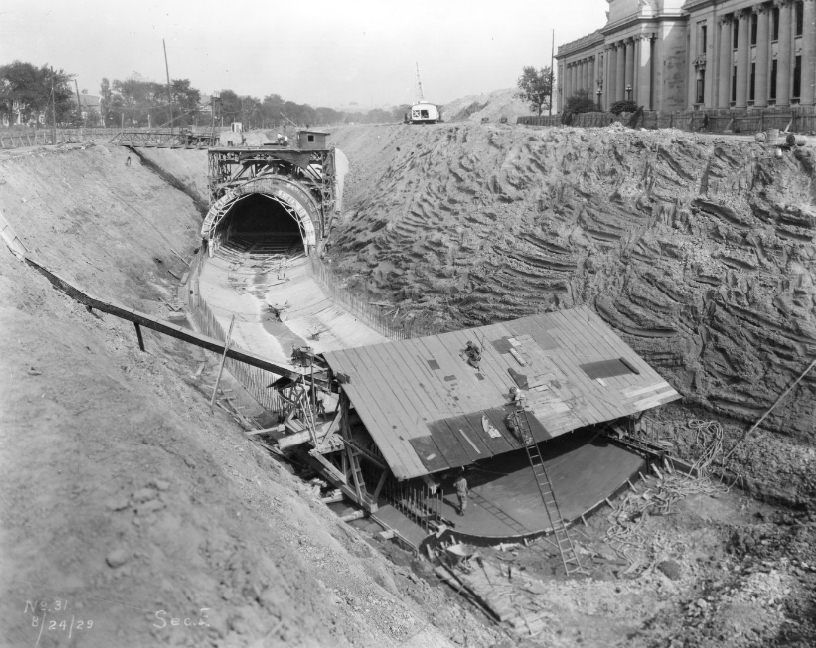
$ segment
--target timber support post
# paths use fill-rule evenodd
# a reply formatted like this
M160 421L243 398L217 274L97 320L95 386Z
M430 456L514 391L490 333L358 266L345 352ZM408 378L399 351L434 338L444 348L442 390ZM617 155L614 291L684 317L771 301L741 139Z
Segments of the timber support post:
M143 339L140 326L138 322L133 322L135 329L137 337L139 347L142 352L146 351L145 350Z

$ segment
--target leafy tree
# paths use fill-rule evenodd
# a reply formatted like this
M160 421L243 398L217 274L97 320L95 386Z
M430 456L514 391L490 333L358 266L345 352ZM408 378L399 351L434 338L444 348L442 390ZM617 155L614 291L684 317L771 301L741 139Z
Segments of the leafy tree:
M521 75L517 81L517 87L519 88L518 97L528 102L532 111L537 111L538 116L541 116L544 106L549 107L550 97L553 84L553 75L551 67L545 67L538 70L533 66L525 66Z
M564 109L561 116L561 123L565 125L571 125L575 114L597 111L597 107L586 89L581 89L568 98Z
M220 107L221 115L225 122L240 121L241 111L241 101L238 95L233 91L229 89L225 89L220 91Z
M574 113L581 113L592 112L596 110L597 106L587 90L581 89L567 99L566 109Z
M74 110L72 102L73 93L69 84L72 76L60 69L54 70L47 64L38 68L31 63L15 61L9 65L0 66L0 104L9 115L18 114L22 122L36 122L42 113L49 122L56 117L56 122L65 122L71 117ZM53 106L52 103L52 86L53 88Z
M115 122L113 108L114 108L113 97L113 93L109 79L106 77L102 79L100 89L100 111L102 122L105 124L112 124Z
M187 125L192 123L200 102L200 93L198 89L191 87L190 79L175 79L171 81L171 94L173 101L174 125Z

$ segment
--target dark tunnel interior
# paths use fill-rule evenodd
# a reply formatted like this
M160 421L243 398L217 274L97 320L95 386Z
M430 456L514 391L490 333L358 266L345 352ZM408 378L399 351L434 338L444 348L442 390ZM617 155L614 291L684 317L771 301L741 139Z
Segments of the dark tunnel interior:
M303 245L300 230L296 221L278 201L260 194L253 194L236 202L227 216L229 235L225 245L236 247L269 247L298 249Z

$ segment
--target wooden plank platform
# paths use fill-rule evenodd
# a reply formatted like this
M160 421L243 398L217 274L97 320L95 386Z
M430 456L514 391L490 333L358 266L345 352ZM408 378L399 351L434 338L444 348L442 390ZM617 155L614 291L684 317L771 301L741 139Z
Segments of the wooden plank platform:
M511 410L509 388L519 386L524 393L535 440L542 442L583 427L624 417L678 399L680 395L587 306L536 315L507 322L401 341L326 352L325 357L333 372L347 374L351 380L342 387L397 478L405 479L471 463L521 447L518 440L502 421ZM464 348L470 339L480 345L482 358L477 368L467 363ZM484 416L500 434L492 438L482 423Z

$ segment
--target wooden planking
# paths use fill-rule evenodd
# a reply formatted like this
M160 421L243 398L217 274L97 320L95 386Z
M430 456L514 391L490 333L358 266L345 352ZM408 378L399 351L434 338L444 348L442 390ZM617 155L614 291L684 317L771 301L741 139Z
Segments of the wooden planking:
M542 314L500 324L325 354L335 372L349 366L348 373L371 385L356 388L354 379L346 389L359 411L370 410L364 422L377 428L369 430L388 461L400 463L399 476L412 476L429 472L415 449L420 447L427 455L435 447L440 457L433 462L435 470L443 459L452 466L491 456L518 446L518 442L506 428L502 414L509 401L508 390L513 383L508 367L534 380L543 376L547 390L526 390L527 401L549 434L556 436L585 425L610 420L678 398L678 394L592 311L584 306L573 310ZM603 384L587 375L578 365L621 357L642 372L606 378ZM504 337L520 340L524 345L519 350L529 363L525 366L519 365L512 355L499 353L491 343ZM472 368L460 354L469 338L477 342L483 351L479 369ZM503 436L494 440L486 434L480 423L483 412ZM440 368L432 370L427 361L434 360ZM535 339L545 340L547 349L542 348ZM423 439L415 448L410 442L414 439ZM454 376L453 381L444 381L445 376ZM555 377L560 387L551 384Z
M415 451L408 443L401 442L398 435L393 434L392 424L381 405L398 400L390 397L389 383L381 380L372 381L368 372L372 369L360 354L347 350L332 353L338 355L342 359L341 368L334 370L349 374L352 378L350 383L343 385L343 389L349 396L358 414L368 429L397 478L424 473L424 465ZM352 350L358 352L365 346ZM374 430L381 432L375 436Z

